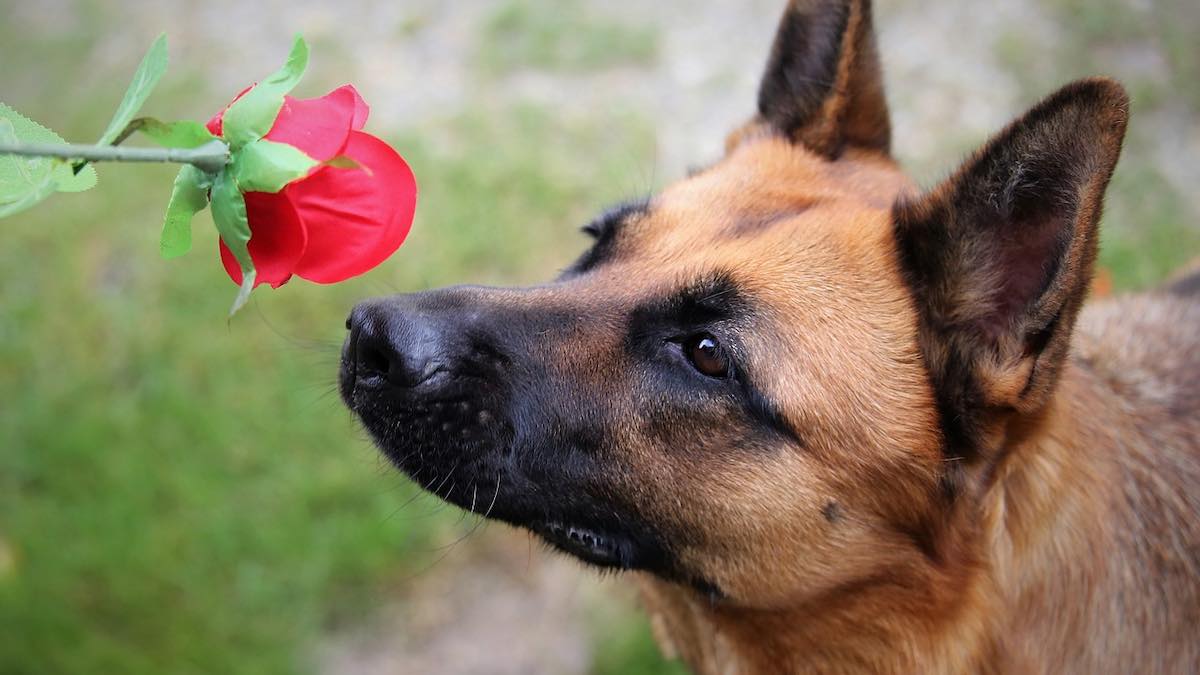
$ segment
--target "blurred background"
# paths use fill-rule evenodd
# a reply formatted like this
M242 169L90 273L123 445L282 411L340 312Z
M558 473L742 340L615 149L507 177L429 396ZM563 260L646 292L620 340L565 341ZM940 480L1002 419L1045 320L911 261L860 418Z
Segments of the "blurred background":
M168 262L158 257L158 233L174 167L102 165L98 190L55 198L0 227L0 673L682 673L662 663L628 586L550 554L520 532L465 516L419 493L381 461L337 399L333 384L345 313L361 297L456 283L523 284L548 279L586 245L577 228L612 199L642 195L719 155L724 132L752 114L756 83L783 0L366 1L0 0L0 99L77 142L99 135L144 50L161 30L169 34L172 66L143 112L164 119L206 119L245 85L277 68L298 30L310 40L313 57L299 96L316 96L349 81L373 107L367 130L391 142L413 165L422 191L412 236L390 261L366 276L329 288L295 280L278 291L259 289L247 310L228 323L224 315L235 290L218 263L216 236L206 212L196 220L196 246L186 258ZM1121 78L1133 93L1133 123L1108 200L1102 243L1103 276L1118 290L1149 287L1200 251L1200 4L1192 0L1014 0L989 4L944 0L877 0L877 14L899 158L928 186L1013 116L1062 82L1093 73Z

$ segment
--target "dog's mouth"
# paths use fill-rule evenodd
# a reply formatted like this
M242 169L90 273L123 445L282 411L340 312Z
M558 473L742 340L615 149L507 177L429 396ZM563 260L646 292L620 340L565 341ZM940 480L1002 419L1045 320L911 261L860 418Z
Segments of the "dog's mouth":
M637 511L589 494L584 485L567 481L563 475L545 475L545 468L521 460L542 453L514 451L512 428L501 414L489 414L487 422L479 417L478 410L495 410L501 406L483 403L471 397L399 402L360 382L347 388L346 398L386 457L427 491L463 509L531 531L554 548L593 566L620 570L641 569L691 586L715 599L723 596L716 586L679 568L661 532L638 517Z
M547 505L542 499L553 494L557 480L536 480L514 460L509 446L511 435L503 422L490 415L488 423L480 423L476 409L482 407L467 397L446 400L397 403L381 401L377 391L361 382L345 384L345 397L381 450L395 465L436 496L462 508L529 529L557 549L600 567L630 568L642 557L634 537L605 526L583 525L579 519L561 513L546 519ZM570 501L563 495L549 497L556 504ZM458 484L484 487L457 489ZM488 486L495 484L493 494L488 494ZM580 499L578 491L572 491L575 500ZM587 505L575 504L575 508L587 509ZM447 479L439 482L437 475Z
M627 568L631 565L633 554L632 543L625 537L578 526L555 521L532 524L530 528L553 546L564 552L575 556L585 561L598 566Z

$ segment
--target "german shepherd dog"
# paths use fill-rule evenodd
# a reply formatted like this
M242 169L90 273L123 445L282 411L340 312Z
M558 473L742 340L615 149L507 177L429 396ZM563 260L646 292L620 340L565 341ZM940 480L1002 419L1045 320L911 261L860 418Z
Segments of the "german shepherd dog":
M1118 82L1092 78L1067 85L1009 124L932 191L918 191L889 154L890 127L868 0L791 0L781 21L759 92L756 117L728 136L724 158L650 198L611 209L586 228L596 241L559 279L531 288L456 287L362 302L352 310L341 368L340 392L383 452L413 478L454 473L456 488L441 496L455 505L530 530L566 553L637 579L661 645L700 673L1200 673L1200 272L1151 293L1084 304L1092 277L1102 202L1126 129L1128 98Z

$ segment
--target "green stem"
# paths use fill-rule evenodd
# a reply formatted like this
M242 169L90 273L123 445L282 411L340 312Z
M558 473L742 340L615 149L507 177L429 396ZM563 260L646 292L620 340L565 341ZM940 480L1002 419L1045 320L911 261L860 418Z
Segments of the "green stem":
M108 146L42 143L0 143L0 155L38 156L91 161L162 162L191 164L208 173L218 173L229 159L229 149L222 141L212 141L202 146L191 149L165 148L135 148Z

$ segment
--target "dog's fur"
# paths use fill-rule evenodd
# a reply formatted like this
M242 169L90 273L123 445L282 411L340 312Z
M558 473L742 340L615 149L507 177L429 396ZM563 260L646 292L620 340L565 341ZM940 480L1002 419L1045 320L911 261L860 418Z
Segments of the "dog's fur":
M1078 81L1051 95L994 137L945 182L925 194L916 190L889 155L890 131L868 0L792 0L784 14L760 91L758 116L729 136L726 157L649 200L610 212L591 227L597 244L557 282L529 289L456 288L365 303L353 312L341 391L386 453L419 482L455 476L447 500L533 530L570 554L637 575L660 642L699 673L1200 673L1200 272L1182 276L1159 291L1083 305L1092 274L1103 193L1116 163L1127 120L1127 97L1118 83L1101 79ZM713 335L732 364L726 377L706 377L687 362L695 334Z

